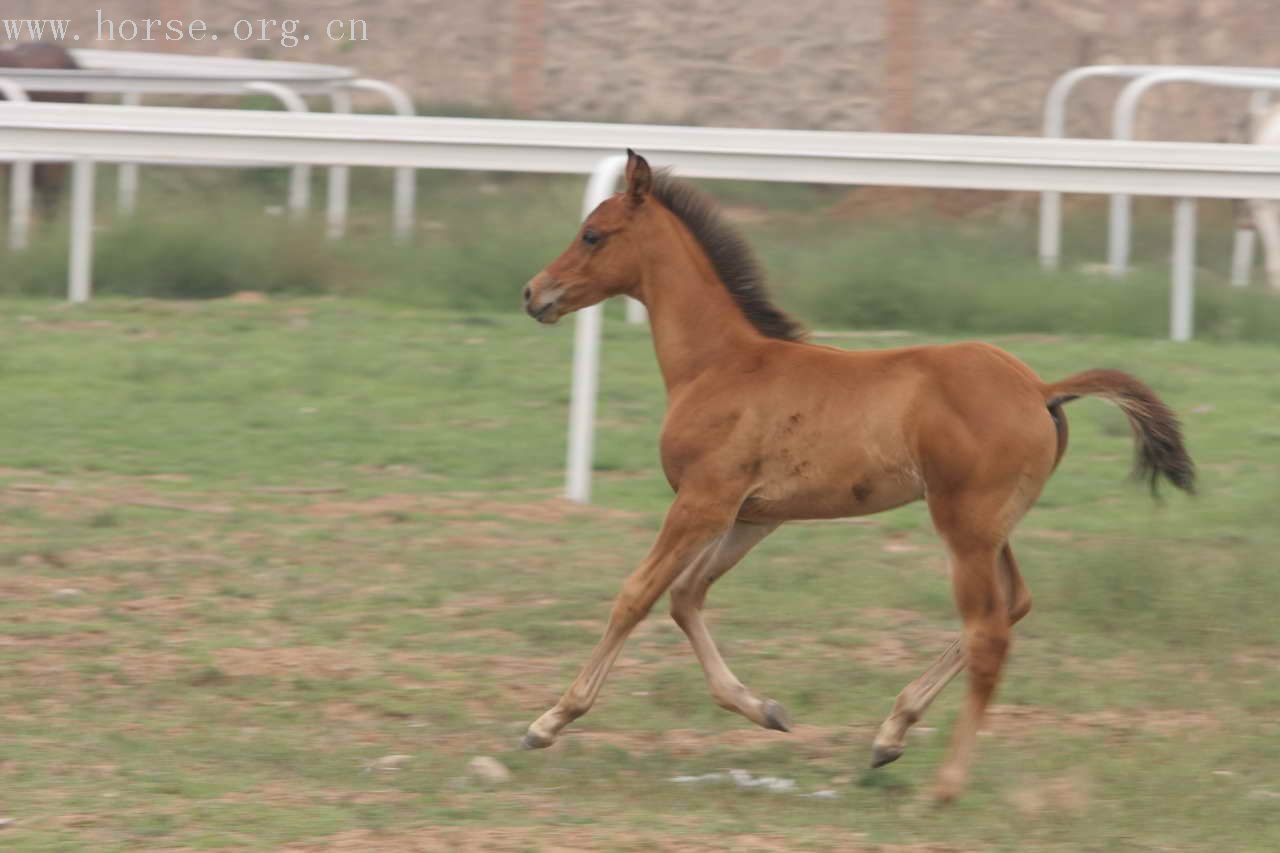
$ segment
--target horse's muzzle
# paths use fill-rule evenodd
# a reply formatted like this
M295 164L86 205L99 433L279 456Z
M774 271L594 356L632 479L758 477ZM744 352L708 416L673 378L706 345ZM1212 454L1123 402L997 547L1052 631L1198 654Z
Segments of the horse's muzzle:
M544 273L540 273L525 286L522 294L526 313L539 322L550 324L559 319L559 313L555 310L560 294L559 283Z

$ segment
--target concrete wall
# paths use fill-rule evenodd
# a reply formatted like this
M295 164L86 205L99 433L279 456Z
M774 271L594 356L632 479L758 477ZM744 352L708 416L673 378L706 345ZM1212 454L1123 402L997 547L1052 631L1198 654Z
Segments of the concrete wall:
M1102 62L1280 65L1280 8L1275 0L668 0L605 3L598 0L20 0L6 0L4 16L68 17L83 38L73 46L178 51L324 62L351 66L408 88L422 103L547 118L679 122L711 125L975 133L1038 134L1043 96L1055 75L1077 65ZM1171 138L1220 139L1241 111L1245 96L1178 87L1161 91L1150 103L1173 111L1158 120L1150 109L1141 132ZM220 40L181 44L93 41L97 8L109 19L204 19ZM299 18L312 38L291 49L276 39L239 41L231 33L236 20ZM1097 135L1108 131L1111 84L1098 82L1085 89L1074 113L1073 130ZM329 41L322 35L328 20L354 17L367 22L368 42Z

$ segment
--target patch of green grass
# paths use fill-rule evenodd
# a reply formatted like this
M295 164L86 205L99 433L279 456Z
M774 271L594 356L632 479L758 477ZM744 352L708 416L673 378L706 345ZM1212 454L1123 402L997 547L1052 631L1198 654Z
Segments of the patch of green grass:
M858 522L786 525L712 590L707 613L721 650L746 685L787 705L800 727L792 737L763 731L713 705L687 641L659 606L625 649L596 706L550 752L517 752L518 734L578 672L621 581L647 550L670 496L655 455L664 399L646 330L608 319L598 441L609 470L597 472L592 508L560 502L571 335L508 313L423 309L388 300L277 297L261 304L103 299L72 309L37 299L7 300L0 314L0 505L0 663L6 731L0 765L6 850L280 849L288 845L440 846L749 849L753 843L806 851L883 843L991 850L1272 849L1280 842L1271 813L1280 739L1276 602L1280 461L1265 425L1280 422L1280 398L1267 382L1280 370L1280 351L1269 345L1090 336L996 338L1049 379L1104 364L1138 372L1179 411L1203 478L1201 495L1154 502L1127 477L1132 441L1103 402L1072 403L1069 454L1013 541L1036 603L1021 625L968 796L944 813L923 804L964 692L958 682L937 701L900 763L865 774L868 743L895 696L959 630L940 549L920 505ZM669 780L733 768L796 780L796 795ZM500 758L514 778L496 786L471 777L466 763L478 753ZM938 339L851 335L840 345L876 348ZM800 796L833 789L836 800Z
M355 171L347 237L337 242L325 239L318 213L294 223L281 210L286 169L261 169L232 174L193 169L145 169L141 204L132 218L111 211L105 175L95 254L95 288L101 294L208 299L244 290L270 293L342 295L430 309L502 313L518 305L521 285L569 244L579 218L583 181L575 177L418 171L420 205L416 231L405 245L390 239L388 170ZM1168 204L1148 199L1136 207L1133 273L1120 282L1085 268L1103 254L1100 198L1069 207L1062 272L1044 272L1035 260L1035 224L1027 212L1029 197L1015 197L962 218L943 215L923 204L904 209L885 202L850 206L865 190L741 181L703 181L703 185L738 219L760 256L781 303L819 327L892 328L939 334L1090 333L1161 338L1168 334ZM1235 218L1227 204L1206 202L1201 215L1195 309L1196 335L1213 340L1273 341L1280 337L1280 300L1262 287L1230 288L1225 278ZM0 248L8 274L0 283L0 294L53 296L65 291L66 249L65 223L37 229L35 245L16 256ZM313 197L324 197L324 170L313 170ZM154 367L143 363L132 374L142 382ZM604 452L600 470L615 470L616 460ZM324 362L307 382L324 383ZM462 384L472 381L464 369L453 377Z

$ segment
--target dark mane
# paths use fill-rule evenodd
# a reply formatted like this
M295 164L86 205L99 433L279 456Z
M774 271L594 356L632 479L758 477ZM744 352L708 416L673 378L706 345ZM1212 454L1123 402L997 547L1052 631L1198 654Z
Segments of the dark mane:
M804 340L806 333L803 327L774 305L770 299L762 271L754 254L744 239L721 215L710 198L690 184L675 178L666 169L654 172L651 193L685 225L706 253L716 273L744 315L760 333L768 337L795 341Z

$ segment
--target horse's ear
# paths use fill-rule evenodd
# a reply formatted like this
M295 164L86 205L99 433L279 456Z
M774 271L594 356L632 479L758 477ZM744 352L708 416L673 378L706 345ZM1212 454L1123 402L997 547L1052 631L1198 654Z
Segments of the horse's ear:
M649 165L644 158L628 147L627 152L628 158L625 172L626 186L626 193L630 202L639 204L650 191L652 184L652 173Z

